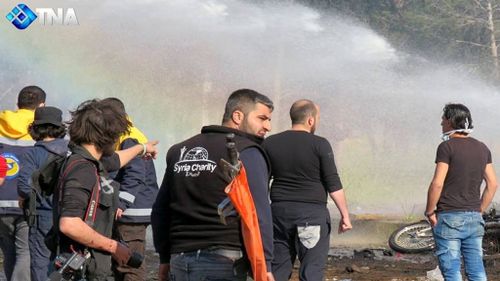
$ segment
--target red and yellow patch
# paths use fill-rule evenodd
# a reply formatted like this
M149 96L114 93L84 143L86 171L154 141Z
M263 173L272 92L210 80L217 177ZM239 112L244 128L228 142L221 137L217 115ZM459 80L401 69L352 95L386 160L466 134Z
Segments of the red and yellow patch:
M10 153L3 153L2 155L5 159L7 164L7 168L6 179L12 179L17 177L19 173L20 169L20 162L19 160L14 154Z

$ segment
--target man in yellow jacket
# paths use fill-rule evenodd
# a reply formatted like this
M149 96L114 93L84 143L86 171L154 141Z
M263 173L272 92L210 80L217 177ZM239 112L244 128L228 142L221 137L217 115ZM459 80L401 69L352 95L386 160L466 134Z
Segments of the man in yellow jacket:
M18 103L17 101L18 110L13 111L7 110L0 112L0 142L4 143L5 138L8 143L19 140L32 140L31 136L28 133L28 125L32 123L34 119L34 112L37 107L40 107L45 105L46 94L42 89L36 86L27 86L21 90L18 96Z
M28 244L28 238L29 228L25 220L21 209L18 202L17 183L17 179L21 168L20 157L27 150L35 144L28 132L28 125L32 123L34 119L34 110L38 107L44 106L46 95L42 89L36 86L29 86L22 89L19 94L17 104L18 110L13 111L7 110L0 113L0 156L6 159L8 168L5 181L0 190L0 247L4 256L4 271L8 280L30 280L30 256Z
M113 177L120 185L119 200L114 232L115 238L121 240L127 244L131 250L144 256L146 241L146 228L151 222L151 213L152 205L155 200L159 189L153 159L146 157L135 157L118 171ZM115 281L126 281L145 280L147 279L145 262L138 268L134 268L127 265L119 265L115 262L113 266ZM138 144L148 143L148 141L145 135L136 127L133 124L129 129L130 132L122 135L117 145L116 150L121 150L126 149ZM122 101L117 98L112 97L102 100L126 114L125 106ZM133 123L129 118L129 122Z

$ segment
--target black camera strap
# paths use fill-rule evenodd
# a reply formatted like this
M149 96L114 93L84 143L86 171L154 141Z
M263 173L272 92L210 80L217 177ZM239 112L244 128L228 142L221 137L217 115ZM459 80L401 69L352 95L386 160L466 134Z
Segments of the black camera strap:
M101 186L101 177L98 173L96 168L95 172L96 178L96 183L93 188L92 191L89 201L84 219L85 223L91 227L92 229L95 221L95 217L99 201Z

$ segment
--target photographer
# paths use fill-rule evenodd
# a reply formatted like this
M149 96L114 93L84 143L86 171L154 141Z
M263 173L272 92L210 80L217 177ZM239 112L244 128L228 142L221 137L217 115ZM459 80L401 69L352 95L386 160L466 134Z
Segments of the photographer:
M120 136L129 130L130 124L124 113L99 100L93 100L82 103L72 114L72 119L69 123L70 147L72 154L68 159L54 197L55 201L54 208L56 209L55 224L60 255L70 255L75 252L84 254L88 251L91 258L85 263L84 270L78 273L77 279L98 280L108 280L112 277L111 264L111 255L118 264L122 265L127 263L132 253L127 246L111 239L113 222L118 205L118 184L109 179L107 171L116 171L136 156L148 154L154 158L156 154L156 142L149 142L145 144L138 144L126 150L114 152L114 147Z

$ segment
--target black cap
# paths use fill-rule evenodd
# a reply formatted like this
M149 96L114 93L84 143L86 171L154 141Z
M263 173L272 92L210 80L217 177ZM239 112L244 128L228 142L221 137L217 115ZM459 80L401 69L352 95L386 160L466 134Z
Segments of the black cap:
M44 106L46 107L42 107L36 108L35 113L33 125L49 124L52 124L58 126L62 126L62 112L59 108L48 106Z

